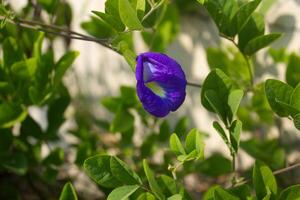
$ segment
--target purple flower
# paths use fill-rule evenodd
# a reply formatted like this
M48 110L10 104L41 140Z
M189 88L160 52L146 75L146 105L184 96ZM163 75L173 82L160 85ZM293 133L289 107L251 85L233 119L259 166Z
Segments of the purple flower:
M144 109L154 116L159 117L163 117L167 115L170 111L176 111L183 102L185 98L186 81L185 75L179 64L175 60L164 54L152 52L141 53L137 58L136 74L137 84L137 93L139 98L143 105Z

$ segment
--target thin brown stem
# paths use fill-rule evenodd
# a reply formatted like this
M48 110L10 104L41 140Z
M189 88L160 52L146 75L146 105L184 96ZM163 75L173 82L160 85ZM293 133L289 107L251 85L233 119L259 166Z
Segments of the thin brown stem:
M300 163L296 163L296 164L280 169L273 172L273 175L277 175L285 173L294 169L300 167ZM235 186L239 186L249 183L251 180L252 179L248 179L237 183Z
M44 32L49 34L58 35L67 38L81 40L95 42L112 50L118 53L120 53L119 51L111 46L108 39L100 39L88 36L71 30L65 29L61 27L53 25L45 24L41 22L28 20L20 19L15 18L17 19L7 19L7 23L12 23L24 28L27 28ZM1 20L4 17L0 17Z
M189 82L187 82L188 87L189 86L201 88L202 86L203 85L195 83Z

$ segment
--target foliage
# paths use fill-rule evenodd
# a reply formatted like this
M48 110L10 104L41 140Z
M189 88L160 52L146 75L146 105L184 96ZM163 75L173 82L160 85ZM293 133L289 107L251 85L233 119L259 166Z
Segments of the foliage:
M75 182L75 177L70 176L68 172L70 165L76 165L77 173L84 172L96 185L108 200L131 199L188 200L201 198L206 200L237 199L289 200L298 199L300 195L300 186L287 178L274 176L287 170L273 171L286 167L287 156L294 148L282 142L282 118L286 118L294 124L296 135L300 128L300 55L295 52L289 52L285 49L268 49L267 54L274 60L274 65L281 64L286 65L284 82L275 77L263 80L257 78L255 71L259 66L256 61L257 52L280 38L281 33L266 33L264 15L275 1L247 0L197 0L185 3L184 7L180 1L157 0L106 0L104 12L92 11L91 19L80 24L89 36L70 31L72 19L72 7L64 0L38 0L28 2L22 10L14 11L10 4L1 3L0 40L1 46L0 75L0 199L94 199L84 195L84 191L77 191L70 181ZM63 79L80 53L70 49L70 39L82 39L96 42L120 54L134 72L136 64L135 40L134 35L139 34L149 51L165 52L180 31L180 18L191 10L205 10L207 16L213 21L221 37L232 44L206 48L206 56L210 71L201 85L199 103L215 117L212 127L227 146L230 158L214 152L210 155L205 152L205 141L209 134L192 127L188 115L173 122L167 119L158 119L145 112L136 94L136 88L129 86L120 86L119 95L103 97L99 103L110 113L111 118L99 119L76 104L76 97L70 95ZM65 112L71 105L74 109L74 120L77 126L66 134L75 137L77 142L60 146L63 140L59 130L66 121ZM236 162L241 148L255 160L254 165L248 169L237 169ZM46 128L30 112L34 108L44 109ZM64 48L63 56L56 56L54 40L63 38ZM201 189L188 187L189 175L208 186ZM138 136L137 123L142 127L142 141L138 144L134 138ZM279 138L271 138L269 132L278 128ZM46 156L43 149L48 149ZM113 137L113 141L106 140Z

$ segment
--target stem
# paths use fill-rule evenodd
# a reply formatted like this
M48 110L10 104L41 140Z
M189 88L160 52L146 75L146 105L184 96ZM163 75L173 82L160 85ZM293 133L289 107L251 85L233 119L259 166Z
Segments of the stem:
M97 43L114 51L119 54L122 54L118 50L114 48L109 44L107 39L100 39L88 36L68 29L68 30L58 26L45 24L41 22L21 19L7 19L7 22L17 25L24 28L27 28L44 32L50 34L61 36L67 38L93 42ZM201 88L203 86L200 84L188 82L187 83L188 87L189 86ZM4 19L4 18L0 16L0 19Z
M273 172L273 175L278 175L284 173L285 173L294 169L300 167L300 163L296 163L296 164L280 169ZM249 183L251 180L252 179L248 179L246 180L238 183L234 186L241 186L241 185Z
M243 56L245 61L246 61L247 66L250 78L250 82L252 86L254 83L254 75L252 66L251 66L249 58L242 53Z
M150 11L142 18L142 23L144 21L157 9L166 1L164 0L160 1L158 4L150 5L154 7L151 7Z
M236 154L234 153L231 154L232 158L232 172L233 176L231 181L232 183L232 187L234 187L237 182L237 175L235 169L236 171Z
M55 35L58 35L67 38L80 40L89 41L95 42L112 50L118 53L120 53L117 49L113 48L109 43L107 39L100 39L88 36L74 31L65 29L58 26L45 24L37 21L33 21L21 19L7 19L7 22L20 26L20 27L32 29ZM0 20L5 18L0 16Z
M236 162L235 164L236 158L235 154L230 155L232 156L232 171L234 174L236 167Z
M187 82L188 87L189 86L201 88L202 86L203 85L195 83L189 82Z

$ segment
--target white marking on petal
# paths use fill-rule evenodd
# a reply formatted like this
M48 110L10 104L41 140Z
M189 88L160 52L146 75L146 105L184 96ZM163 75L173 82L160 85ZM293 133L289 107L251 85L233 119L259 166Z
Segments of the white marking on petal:
M151 64L153 63L148 62L144 62L143 65L143 81L145 82L149 81L152 77L152 74L156 72L157 70L155 66L156 65Z

